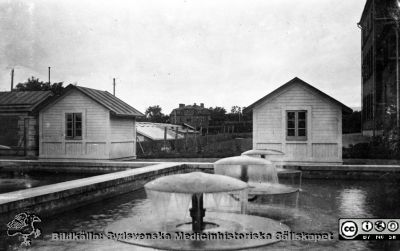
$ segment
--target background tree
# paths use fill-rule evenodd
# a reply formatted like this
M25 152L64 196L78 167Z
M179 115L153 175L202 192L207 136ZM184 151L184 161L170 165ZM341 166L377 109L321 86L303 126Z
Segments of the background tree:
M169 121L169 116L162 113L162 109L159 105L155 105L147 108L145 112L145 116L147 121L158 123L168 123Z
M39 78L35 78L33 75L30 79L29 77L26 82L22 83L18 83L16 86L15 91L51 91L56 95L60 95L64 89L63 84L63 82L60 82L51 84L47 82L40 81Z
M210 120L210 124L215 125L219 125L223 123L226 119L226 112L225 108L216 106L217 107L212 108L212 107L209 108L211 121Z
M231 112L228 117L229 120L239 121L240 123L242 116L242 108L240 106L236 106L236 105L231 107Z
M245 113L243 112L246 108L247 107L242 107L242 117L244 121L252 121L253 119L253 115L252 110Z

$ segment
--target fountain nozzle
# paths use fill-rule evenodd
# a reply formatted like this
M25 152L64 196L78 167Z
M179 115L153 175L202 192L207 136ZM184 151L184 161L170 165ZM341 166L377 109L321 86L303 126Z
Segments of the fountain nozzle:
M192 195L192 208L190 208L190 215L192 218L192 230L195 232L200 232L204 230L204 224L203 217L204 219L206 209L204 209L203 204L203 193L196 193Z

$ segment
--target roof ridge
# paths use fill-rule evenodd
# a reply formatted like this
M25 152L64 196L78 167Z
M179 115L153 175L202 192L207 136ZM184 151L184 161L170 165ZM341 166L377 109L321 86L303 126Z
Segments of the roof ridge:
M299 83L315 92L323 97L327 98L328 100L337 104L341 106L342 107L342 111L345 112L351 113L352 109L342 103L334 98L315 87L301 79L296 76L297 77L295 77L284 84L280 86L266 95L250 105L243 111L245 112L249 112L247 111L251 110L257 105L263 102L267 99L271 97L273 95L292 85L293 84Z
M75 88L79 90L97 102L105 107L116 115L125 116L144 116L142 113L124 101L115 96L107 91L104 91L87 87L80 86L76 85L69 85L68 88Z

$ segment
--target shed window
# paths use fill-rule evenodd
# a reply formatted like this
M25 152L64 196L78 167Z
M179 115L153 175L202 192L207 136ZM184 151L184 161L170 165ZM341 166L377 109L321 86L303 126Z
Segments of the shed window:
M65 118L66 127L65 125L66 131L66 139L82 139L82 113L66 113L66 120Z
M307 111L287 111L287 122L286 139L289 140L307 140Z

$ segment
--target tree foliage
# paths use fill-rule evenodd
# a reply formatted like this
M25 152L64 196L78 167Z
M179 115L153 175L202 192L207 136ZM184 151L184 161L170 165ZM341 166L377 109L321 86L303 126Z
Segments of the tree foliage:
M242 108L240 106L234 105L236 106L232 106L231 111L232 114L241 114L242 112Z
M145 114L146 120L151 122L160 123L167 123L169 120L169 116L162 113L162 108L158 105L153 105L155 106L150 106L146 109Z
M33 75L30 79L29 77L26 82L17 84L15 90L18 91L51 91L55 94L57 95L61 94L64 88L63 86L63 82L60 82L51 84L47 82L40 81L39 78L35 78Z
M216 106L217 107L212 108L212 107L209 108L210 112L210 114L211 122L215 122L215 124L218 124L226 120L226 112L225 108Z

